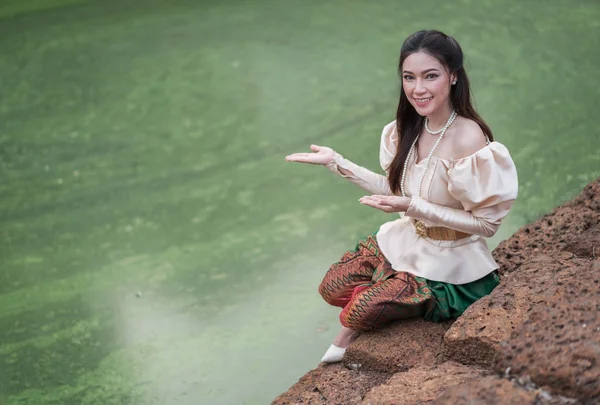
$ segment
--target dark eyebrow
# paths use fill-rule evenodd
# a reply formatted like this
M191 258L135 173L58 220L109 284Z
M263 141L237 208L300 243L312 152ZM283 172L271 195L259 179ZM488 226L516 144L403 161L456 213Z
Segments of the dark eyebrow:
M434 71L439 72L439 70L435 68L431 68L433 69L428 69L422 72L422 74L425 74L429 72ZM405 70L404 69L403 73L412 74L413 74L412 72Z

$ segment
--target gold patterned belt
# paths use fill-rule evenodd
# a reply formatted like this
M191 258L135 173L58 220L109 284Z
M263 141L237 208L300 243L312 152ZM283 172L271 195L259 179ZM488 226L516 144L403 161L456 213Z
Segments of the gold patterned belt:
M461 239L466 237L471 236L471 234L440 226L428 226L424 223L418 220L413 218L412 221L416 231L417 235L435 240L443 240L452 241Z

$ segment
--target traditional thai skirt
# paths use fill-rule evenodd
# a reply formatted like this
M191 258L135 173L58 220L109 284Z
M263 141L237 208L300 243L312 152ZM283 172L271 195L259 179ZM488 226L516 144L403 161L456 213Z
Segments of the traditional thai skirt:
M319 288L320 294L329 304L343 308L340 315L342 325L355 330L369 330L378 328L392 321L420 316L427 320L438 322L458 317L474 302L491 292L500 282L496 271L476 281L460 285L428 280L405 272L394 270L381 252L377 243L376 237L372 235L358 242L354 250L346 252L341 259L330 267Z

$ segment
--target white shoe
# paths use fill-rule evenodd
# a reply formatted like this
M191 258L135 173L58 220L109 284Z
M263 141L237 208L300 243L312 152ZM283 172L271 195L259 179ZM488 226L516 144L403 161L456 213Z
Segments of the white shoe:
M332 343L324 355L321 360L321 362L330 363L334 363L342 361L346 348L341 348L333 344Z

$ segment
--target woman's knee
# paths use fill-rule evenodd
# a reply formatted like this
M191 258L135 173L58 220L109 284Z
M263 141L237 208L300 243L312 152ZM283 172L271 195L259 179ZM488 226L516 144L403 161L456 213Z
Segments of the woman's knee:
M343 310L340 316L340 323L345 327L358 331L364 332L373 330L378 328L383 325L377 324L372 314L362 313L348 313Z
M319 293L324 300L329 304L335 306L340 306L340 301L344 301L344 292L342 288L334 281L328 280L327 276L320 284L318 289Z
M331 292L331 291L328 290L328 288L327 284L324 279L320 284L318 288L318 291L322 298L327 302Z

